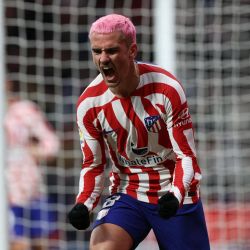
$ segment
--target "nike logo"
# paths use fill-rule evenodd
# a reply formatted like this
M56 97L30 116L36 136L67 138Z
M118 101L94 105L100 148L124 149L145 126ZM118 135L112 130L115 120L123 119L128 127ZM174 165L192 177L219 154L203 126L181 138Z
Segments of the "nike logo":
M147 154L148 152L148 147L144 147L138 148L133 147L134 145L135 144L131 143L131 147L132 151L134 154L142 156Z
M108 130L104 129L103 132L103 134L107 135L116 131L118 130L116 129L112 130Z

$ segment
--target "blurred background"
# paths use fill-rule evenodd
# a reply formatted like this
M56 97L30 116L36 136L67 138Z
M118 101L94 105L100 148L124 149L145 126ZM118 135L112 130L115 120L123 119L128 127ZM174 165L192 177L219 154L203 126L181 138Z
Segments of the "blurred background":
M90 24L100 16L114 12L129 16L136 26L139 51L137 59L160 64L175 74L185 88L195 128L195 136L199 161L203 174L201 193L206 215L212 249L228 249L243 250L250 249L250 125L250 0L190 0L186 1L138 0L2 0L4 31L1 38L4 48L5 70L3 86L8 86L5 96L10 92L12 99L28 100L37 105L44 116L45 121L58 139L60 145L58 151L51 157L39 158L39 169L42 180L40 191L46 202L39 203L39 213L46 232L39 244L31 249L56 250L87 250L90 231L77 232L67 223L66 214L74 203L78 188L78 182L82 159L76 123L75 105L80 94L96 75L97 71L93 65L88 40L88 31ZM24 227L23 233L28 239L32 238L28 229L33 222L29 214L23 214L19 222ZM158 249L154 241L154 236L151 234L137 249ZM9 106L8 97L0 101L6 114ZM6 135L6 141L0 150L5 151L10 139ZM8 222L9 230L12 231L13 220L10 214ZM7 232L8 242L12 240L11 233ZM2 170L8 167L2 160ZM6 189L13 185L6 181ZM20 181L19 174L16 174L16 181ZM22 115L21 109L15 113ZM21 129L16 136L21 137ZM29 113L22 114L29 118ZM32 142L36 145L36 138Z

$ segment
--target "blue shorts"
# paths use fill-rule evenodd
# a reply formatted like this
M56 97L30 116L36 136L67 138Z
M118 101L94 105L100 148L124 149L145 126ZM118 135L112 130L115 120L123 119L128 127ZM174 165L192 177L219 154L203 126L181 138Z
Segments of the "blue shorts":
M10 211L13 217L13 223L11 231L13 237L18 238L16 237L36 238L47 237L56 230L56 219L57 215L56 212L49 208L52 201L43 198L35 200L31 201L29 205L25 207L17 206L11 206Z
M203 209L201 201L195 204L188 204L179 209L176 215L168 219L161 218L158 214L158 205L146 203L137 200L128 195L119 193L107 198L102 208L98 214L95 222L94 227L104 223L111 223L119 226L126 230L134 240L134 248L136 248L143 240L152 228L156 238L160 249L169 250L208 250L210 249L208 236Z

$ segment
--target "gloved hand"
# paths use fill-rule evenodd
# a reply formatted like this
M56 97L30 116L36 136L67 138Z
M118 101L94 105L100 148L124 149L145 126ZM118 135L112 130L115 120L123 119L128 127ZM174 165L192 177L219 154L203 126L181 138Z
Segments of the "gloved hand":
M87 208L84 204L80 203L79 203L75 205L68 214L68 218L71 225L75 227L76 229L81 230L87 229L89 227L90 223L89 213Z
M167 219L175 215L179 207L179 202L177 198L175 197L173 193L168 192L168 193L164 195L159 199L158 204L158 210L159 214L162 218Z

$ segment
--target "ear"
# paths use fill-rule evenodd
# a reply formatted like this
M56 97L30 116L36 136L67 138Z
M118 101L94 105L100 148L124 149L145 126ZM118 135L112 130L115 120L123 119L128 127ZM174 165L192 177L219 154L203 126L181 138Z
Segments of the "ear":
M133 43L130 47L130 57L131 59L135 59L137 55L138 47L137 49L137 44Z

